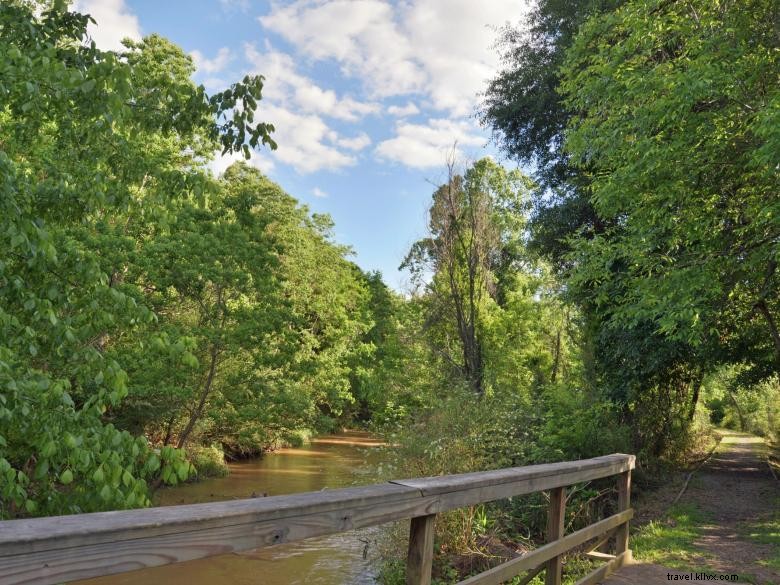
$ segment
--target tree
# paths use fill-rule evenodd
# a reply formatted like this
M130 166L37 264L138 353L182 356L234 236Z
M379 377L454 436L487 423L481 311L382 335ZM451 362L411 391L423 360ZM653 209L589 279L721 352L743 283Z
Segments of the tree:
M576 2L556 0L539 0L531 10L525 22L517 27L507 26L502 31L497 44L501 53L504 68L489 83L484 96L480 116L482 123L490 126L495 138L508 155L535 167L534 178L542 191L551 190L556 197L566 199L575 195L573 181L579 172L569 164L568 156L563 148L564 132L569 121L576 112L566 105L558 91L561 64L581 25L590 15L609 12L621 4L623 0L581 0Z
M165 439L171 440L171 429L177 429L176 445L179 449L185 445L214 395L220 393L224 396L235 379L248 379L257 363L265 334L278 328L279 312L273 301L275 292L273 243L265 232L267 219L257 212L258 194L244 188L227 184L201 205L185 201L171 209L171 224L151 231L138 252L138 275L132 269L128 276L149 292L148 299L163 322L162 333L180 347L191 346L182 353L181 367L190 370L189 378L183 381L178 404L157 390L159 398L174 409L167 418ZM146 378L155 365L146 363L139 375ZM170 373L168 366L161 370L158 365L159 378L166 378Z
M584 291L600 310L609 305L608 322L621 328L650 323L652 331L672 341L713 353L724 345L742 348L731 360L749 359L767 372L766 362L780 365L780 339L776 323L778 291L777 261L780 250L780 200L777 196L780 137L778 129L778 43L774 23L776 4L757 0L746 4L630 2L615 12L591 19L582 27L562 70L566 105L581 115L571 120L565 146L575 162L588 174L594 210L609 228L591 237L574 239L572 286ZM763 331L756 335L756 323L762 321Z
M220 146L229 151L243 151L244 141L270 143L271 125L253 123L253 112L262 87L262 78L249 78L212 98L186 79L193 69L188 57L160 38L152 37L122 53L104 52L83 43L89 17L68 11L61 1L38 12L30 2L14 1L0 3L0 177L0 430L0 517L74 512L137 506L148 503L147 481L161 476L186 478L191 468L174 449L152 450L144 439L119 430L106 417L126 396L129 382L121 363L104 352L111 339L155 318L122 285L123 266L106 267L105 259L85 244L90 225L115 226L117 212L137 205L202 193L206 178L201 155Z
M524 198L530 183L519 171L507 171L490 159L483 159L475 163L463 176L455 174L453 161L448 166L448 180L434 192L429 224L430 236L414 244L401 267L410 267L417 278L424 278L429 270L432 276L428 288L431 294L432 309L436 319L454 325L460 351L460 358L453 355L447 342L442 344L445 357L459 369L473 391L479 395L484 392L483 380L484 376L482 328L486 304L491 297L498 298L502 292L506 274L515 268L518 261L518 245L522 237Z

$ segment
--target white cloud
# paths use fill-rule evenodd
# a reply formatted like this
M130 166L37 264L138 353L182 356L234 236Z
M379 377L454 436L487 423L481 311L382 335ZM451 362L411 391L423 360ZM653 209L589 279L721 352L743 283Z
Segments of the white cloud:
M415 124L403 122L398 122L396 126L396 136L380 143L375 150L376 155L381 159L399 162L407 166L418 168L442 167L446 161L447 153L452 150L453 145L477 147L483 145L486 139L482 136L475 134L473 128L468 122L445 119L431 119L425 124ZM458 148L455 153L457 158L463 158L463 152Z
M287 5L273 4L270 12L259 19L264 27L282 36L304 55L315 60L333 60L339 64L344 74L363 80L369 93L378 97L417 94L426 95L436 109L458 116L466 115L472 112L486 80L492 77L498 65L498 54L492 47L496 37L495 27L520 20L527 11L527 3L516 0L492 0L488 2L476 2L472 0L410 0L395 6L385 0L336 0L326 1L299 0Z
M351 138L346 138L334 137L334 142L338 145L349 150L358 151L362 150L371 144L371 139L364 131L356 136Z
M80 0L74 3L74 10L83 13L90 14L98 25L90 24L88 28L88 34L95 42L98 48L105 50L124 50L121 40L128 37L134 40L140 40L142 36L137 16L130 11L123 0Z
M263 26L281 35L293 44L303 53L316 60L333 59L340 64L345 74L365 79L372 93L379 97L420 90L425 82L425 74L413 60L414 51L409 41L400 31L395 21L393 7L388 3L378 0L335 0L328 2L310 2L306 0L300 0L287 6L273 5L270 13L259 19Z
M320 198L325 198L329 195L318 187L315 187L312 192L315 197Z
M242 161L258 169L265 174L270 173L274 167L273 161L255 152L252 153L252 157L248 160L244 159L243 153L230 153L222 156L220 150L215 153L214 159L209 162L207 166L215 176L220 176L230 166L235 162Z
M356 164L357 160L354 156L344 153L339 147L340 136L329 127L318 115L299 114L277 105L267 105L260 108L260 114L264 120L270 121L276 128L274 138L279 145L272 155L277 160L290 165L301 173L309 173L321 170L335 170Z
M205 88L210 91L221 91L227 88L231 84L226 79L219 77L208 77L204 79L203 78L202 83Z
M341 120L353 122L379 111L379 104L370 102L362 102L349 96L339 97L334 90L320 88L310 79L297 72L296 63L290 55L275 51L268 45L265 52L259 51L254 45L248 44L245 47L245 56L254 73L265 75L264 98L280 103L297 105L301 110L311 114L319 114Z
M244 50L251 72L266 76L259 114L276 127L274 138L279 145L272 155L276 160L290 165L300 173L310 173L322 170L336 170L356 164L357 160L352 153L366 148L372 141L364 132L352 137L343 136L322 119L326 117L348 122L355 122L368 115L379 111L379 104L359 101L349 96L339 96L335 91L322 88L297 71L296 63L291 56L274 50L267 43L264 51L258 50L254 45L246 44Z
M409 102L403 106L395 106L395 105L388 107L387 112L392 115L398 117L405 117L417 114L421 111L419 109L413 102Z
M221 72L234 57L228 47L223 47L218 50L216 57L210 59L206 58L200 51L196 50L190 53L197 71L207 74L212 74Z

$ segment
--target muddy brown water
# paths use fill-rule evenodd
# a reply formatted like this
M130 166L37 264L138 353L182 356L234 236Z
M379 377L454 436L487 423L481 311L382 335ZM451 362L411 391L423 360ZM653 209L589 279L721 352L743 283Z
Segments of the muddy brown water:
M338 534L237 554L230 554L77 582L82 585L165 585L182 583L188 585L296 585L359 585L374 583L375 567L373 549L379 528L372 528ZM302 448L284 449L271 453L260 459L230 464L230 474L227 478L213 479L163 490L158 497L159 504L164 506L247 498L254 494L280 495L369 484L377 481L375 471L382 458L381 442L366 432L351 431L315 439Z

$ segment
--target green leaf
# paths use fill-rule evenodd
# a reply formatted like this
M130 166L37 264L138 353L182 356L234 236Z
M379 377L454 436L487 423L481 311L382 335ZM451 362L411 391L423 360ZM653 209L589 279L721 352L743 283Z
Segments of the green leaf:
M60 482L65 485L66 485L70 484L73 480L73 474L70 469L65 469L60 475Z

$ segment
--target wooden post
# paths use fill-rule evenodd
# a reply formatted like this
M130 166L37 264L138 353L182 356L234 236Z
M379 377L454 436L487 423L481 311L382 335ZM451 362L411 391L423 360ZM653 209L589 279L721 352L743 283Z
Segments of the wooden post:
M631 471L629 470L618 475L617 485L618 491L618 513L629 509L631 505L630 499L631 485ZM618 528L616 535L616 555L620 555L629 549L629 523L627 521Z
M561 487L550 490L550 498L547 522L547 542L550 543L564 536L565 504L565 489ZM562 561L560 555L554 557L547 562L545 576L545 585L561 585L562 581Z
M432 560L433 556L435 514L411 518L408 555L407 560L407 568L406 585L430 585L431 581Z

